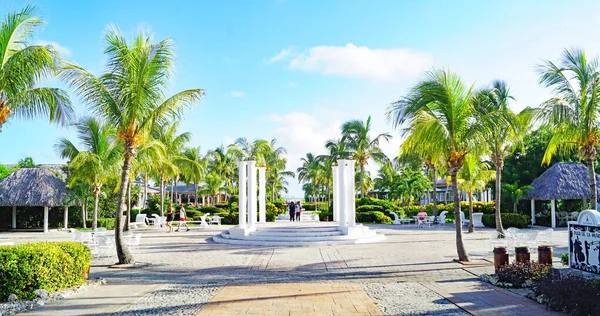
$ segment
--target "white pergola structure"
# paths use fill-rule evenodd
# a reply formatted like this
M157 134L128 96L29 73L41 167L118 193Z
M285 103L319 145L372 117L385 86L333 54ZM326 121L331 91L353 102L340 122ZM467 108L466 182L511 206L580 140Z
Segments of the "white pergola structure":
M251 232L256 231L257 222L266 223L266 167L256 167L256 161L239 161L239 203L239 225L230 229L230 234L235 237L247 236Z
M355 235L363 233L363 226L356 224L355 201L355 172L354 168L355 162L354 160L338 160L338 166L333 167L334 180L333 183L334 188L333 197L333 213L334 221L339 222L339 229L346 235Z

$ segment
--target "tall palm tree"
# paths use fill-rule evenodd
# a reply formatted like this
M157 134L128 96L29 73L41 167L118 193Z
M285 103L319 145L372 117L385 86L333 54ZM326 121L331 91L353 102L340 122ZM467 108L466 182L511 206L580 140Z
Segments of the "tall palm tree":
M312 183L312 186L307 186L307 188L311 188L313 192L311 195L321 195L321 191L320 188L323 182L324 176L324 166L320 160L312 153L307 153L306 156L301 158L302 163L301 167L297 168L297 174L299 183L304 183L308 182Z
M226 182L226 186L231 188L235 188L237 169L237 165L236 161L241 159L238 155L239 153L236 148L230 146L230 147L226 149L222 145L214 150L208 152L207 156L208 160L208 168L207 172L215 172ZM235 193L233 190L231 193Z
M397 127L408 124L403 133L408 136L402 146L402 152L413 152L421 156L426 156L432 153L442 153L446 161L447 171L451 178L454 203L457 253L460 261L469 261L469 257L464 246L462 235L462 224L460 218L460 200L457 182L457 176L464 163L465 156L473 152L484 141L481 123L475 119L472 88L465 86L459 76L447 70L434 70L426 74L426 78L411 89L408 95L392 104L389 110L393 123Z
M224 180L215 172L211 172L206 175L204 180L204 184L200 190L202 193L210 196L212 201L211 200L213 206L215 205L218 194L222 192L225 186Z
M187 147L179 157L176 162L180 167L184 181L188 183L193 183L194 185L195 206L198 207L198 183L202 180L204 175L207 168L207 162L206 158L202 156L200 146L195 147Z
M458 188L467 194L469 205L469 218L470 220L468 229L469 233L474 232L473 211L473 193L485 190L487 183L494 180L497 174L495 170L490 170L488 164L480 161L476 155L469 155L465 157L464 164L458 175Z
M596 181L594 169L595 162L598 157L598 148L600 136L599 132L600 124L599 118L600 112L600 75L598 57L588 59L584 51L579 49L565 49L558 65L550 61L546 61L539 66L540 77L539 81L541 85L552 88L556 96L544 102L538 112L538 118L553 131L553 135L548 144L543 160L543 164L549 164L553 155L559 152L568 152L577 151L579 157L587 164L591 196L591 207L597 210L597 200Z
M0 133L4 124L12 117L28 119L38 117L49 117L50 121L65 125L69 124L72 120L73 114L71 103L66 92L62 89L45 87L36 87L37 83L44 78L55 75L60 58L59 55L51 45L45 46L29 45L34 33L44 22L36 16L37 12L35 6L26 6L22 11L9 13L1 24L0 33Z
M342 129L342 141L346 143L346 147L352 158L357 162L360 172L360 180L361 198L365 196L364 178L365 174L365 167L371 159L381 164L386 162L388 159L379 146L381 140L389 141L392 137L389 133L383 133L378 135L374 138L371 138L370 134L372 129L371 122L371 116L369 116L366 122L359 120L352 120L343 124Z
M92 218L92 229L97 229L98 209L99 196L103 185L107 182L109 178L116 176L122 155L121 148L116 141L116 133L114 129L94 118L85 118L79 123L75 123L78 133L79 140L84 145L82 150L78 149L71 141L65 138L61 138L55 146L57 153L61 158L70 160L69 166L71 170L71 183L73 184L78 181L86 182L90 187L94 202L94 206Z
M122 227L122 216L125 206L131 166L138 147L149 134L152 127L156 124L163 124L168 118L179 118L185 105L193 104L201 98L204 92L200 89L189 89L168 97L164 94L172 75L174 57L171 50L172 41L168 39L156 43L152 43L152 37L141 31L134 38L130 46L118 29L111 25L105 35L106 46L105 52L108 56L106 72L97 78L81 67L67 62L61 74L90 107L117 130L117 134L124 147L122 168L118 202L115 214L115 241L119 264L129 264L133 262L133 257L123 240Z
M496 170L495 193L495 214L496 228L498 232L503 233L503 228L500 214L501 204L501 183L502 171L504 167L504 159L518 147L522 147L522 140L528 129L532 116L532 110L527 108L516 115L509 107L509 100L514 100L507 85L504 81L494 81L491 86L478 91L475 96L475 108L478 114L478 119L486 125L484 130L486 140L484 144L491 157L491 160L494 165Z

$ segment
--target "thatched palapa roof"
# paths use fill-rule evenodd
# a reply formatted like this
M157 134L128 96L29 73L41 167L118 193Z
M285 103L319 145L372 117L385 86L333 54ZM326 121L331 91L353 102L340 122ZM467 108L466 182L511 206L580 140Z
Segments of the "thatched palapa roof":
M557 200L580 199L587 199L591 198L587 167L583 164L579 163L564 163L557 163L552 166L530 184L534 188L526 194L528 199L543 200ZM600 178L596 173L596 181L600 184ZM600 191L597 186L598 195L600 195Z
M45 206L52 207L63 206L65 198L69 192L64 182L59 178L55 172L46 168L41 168L22 168L17 170L0 181L0 206Z

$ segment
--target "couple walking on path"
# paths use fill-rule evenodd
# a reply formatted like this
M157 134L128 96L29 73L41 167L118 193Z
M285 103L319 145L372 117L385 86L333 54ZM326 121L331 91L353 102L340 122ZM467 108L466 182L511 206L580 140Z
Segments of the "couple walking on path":
M191 230L185 220L186 218L186 214L185 209L182 203L180 203L180 215L179 222L177 230L174 231L178 232L182 224L187 228L187 231ZM169 210L167 214L167 226L169 227L169 231L167 232L172 232L173 228L172 223L174 219L174 209L172 203L169 207Z
M302 205L300 201L299 201L295 203L294 202L290 202L289 207L288 205L289 209L290 221L296 221L296 220L300 221L301 213L302 209Z

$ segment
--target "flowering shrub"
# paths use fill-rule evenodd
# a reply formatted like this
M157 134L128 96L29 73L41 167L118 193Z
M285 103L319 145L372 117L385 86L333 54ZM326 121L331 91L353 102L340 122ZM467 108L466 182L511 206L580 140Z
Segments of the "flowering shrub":
M534 292L539 301L547 306L549 310L563 312L572 315L600 315L600 282L588 279L581 275L569 274L550 276L544 278L534 287Z
M503 283L507 287L519 288L524 287L530 287L535 283L550 275L550 266L532 261L531 263L524 263L516 262L500 268L496 274L499 283Z

